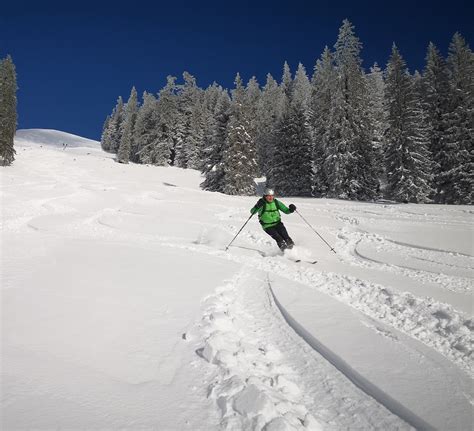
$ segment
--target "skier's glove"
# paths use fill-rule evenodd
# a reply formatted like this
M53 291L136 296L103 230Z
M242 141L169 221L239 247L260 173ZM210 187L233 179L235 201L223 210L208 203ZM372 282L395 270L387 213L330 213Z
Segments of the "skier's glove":
M296 211L296 206L294 204L290 204L289 207L290 213L292 213Z
M265 200L262 198L260 198L257 202L255 206L255 208L262 208L265 204Z

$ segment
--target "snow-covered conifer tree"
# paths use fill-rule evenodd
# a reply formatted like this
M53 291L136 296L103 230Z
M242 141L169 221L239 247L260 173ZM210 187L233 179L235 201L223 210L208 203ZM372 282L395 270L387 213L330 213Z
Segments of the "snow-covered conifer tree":
M188 133L186 140L186 150L187 168L196 169L201 169L203 166L202 153L204 146L205 119L204 116L204 106L202 100L196 100L192 109L189 126Z
M387 168L387 191L388 197L401 202L428 202L432 189L430 185L432 179L431 172L432 164L428 150L429 142L425 115L422 110L421 98L416 89L414 79L409 75L405 62L394 44L387 67L386 76L386 97L388 113L388 126L386 137L385 157Z
M192 119L195 105L199 103L201 90L198 88L195 77L187 72L183 73L184 84L178 86L178 113L176 125L176 139L174 164L179 167L186 168L188 164L189 157L200 157L195 153L199 153L199 148L196 148L197 141L191 137ZM194 127L200 122L195 121Z
M257 79L253 76L248 82L246 87L245 94L245 110L247 114L249 119L250 125L248 132L251 136L251 137L257 149L257 142L259 126L258 112L258 108L259 102L261 95L261 90ZM260 170L258 173L261 174ZM259 166L257 162L258 168ZM257 157L258 160L258 154Z
M284 106L283 114L277 125L276 139L269 180L270 185L276 189L279 195L310 196L312 188L312 171L311 167L312 137L310 123L310 113L311 85L302 64L300 62L294 80L291 84L287 79L287 85L292 89Z
M447 60L449 76L449 94L448 111L445 115L445 132L442 139L442 145L448 154L449 159L445 171L441 173L441 186L445 196L441 198L442 202L458 204L472 204L474 200L473 190L474 154L474 54L462 36L457 32L451 41Z
M368 85L369 97L369 114L371 118L370 123L372 126L372 144L374 152L375 161L374 166L377 176L382 184L386 184L385 172L383 158L383 140L385 132L387 128L387 114L384 97L385 89L385 84L382 70L380 68L376 62L370 69L370 73L366 75Z
M163 137L158 114L158 103L156 98L150 93L144 92L143 97L143 103L138 111L134 131L134 141L137 142L137 154L139 163L156 165L160 166L164 166L169 163L170 151L170 145L162 140Z
M262 90L258 103L256 116L257 120L256 141L259 169L261 173L268 176L268 172L274 152L276 125L282 116L283 108L283 93L281 88L272 76L268 73L266 83Z
M159 142L160 150L164 154L169 153L169 164L174 166L177 152L182 151L182 139L180 119L178 105L178 98L177 93L176 78L172 76L168 76L166 85L159 93L157 108L158 114L158 127L160 134Z
M17 124L17 99L16 94L17 90L16 73L14 64L11 56L7 56L6 58L0 61L0 163L4 166L8 166L13 162L15 157L14 140Z
M111 135L110 131L111 131L110 127L111 117L112 116L108 115L105 121L103 126L103 130L101 136L101 148L105 151L109 151L111 146Z
M312 120L313 138L313 194L316 196L325 196L328 189L327 173L325 162L325 155L327 150L331 116L330 117L333 94L335 90L336 76L334 67L333 56L327 45L321 57L316 63L311 83L312 89L311 105L313 114Z
M288 101L291 97L293 80L291 70L287 62L285 61L283 68L283 72L281 84L281 88L284 94L287 98Z
M255 185L254 180L257 175L258 168L256 158L255 142L249 132L251 125L246 103L246 92L239 74L237 74L235 81L235 88L232 93L231 115L227 129L226 148L224 155L225 185L224 192L231 195L253 195L255 192Z
M443 183L444 173L450 169L450 156L446 149L443 139L445 132L446 124L445 124L448 107L449 86L448 79L448 72L446 63L442 56L434 44L429 43L426 59L426 66L423 75L423 80L422 84L423 96L427 112L427 117L429 124L429 148L432 155L433 163L433 186L435 190L434 198L436 202L442 202L448 191Z
M103 139L103 147L105 151L109 151L113 153L117 153L119 148L123 132L124 108L124 104L121 96L119 96L115 107L111 115L110 120L108 124L107 131L103 131L105 135Z
M214 111L211 127L210 139L206 147L203 152L205 161L202 171L205 176L205 180L200 186L205 190L211 191L224 192L225 186L225 167L224 158L227 140L227 127L230 116L230 99L226 90L221 89L219 95Z
M372 141L372 130L367 83L361 65L360 53L362 45L354 32L354 28L348 20L344 20L335 46L334 58L337 77L331 103L330 121L326 142L325 161L327 176L328 196L349 199L366 200L375 198L378 194L379 184L375 167L375 156Z
M120 163L128 163L130 160L137 161L138 156L136 151L137 147L135 142L133 133L138 109L138 100L136 88L133 87L125 109L125 115L123 127L123 131L117 155L117 158Z
M306 70L302 63L299 63L298 66L293 83L293 87L292 91L291 96L292 103L297 104L304 108L309 114L310 110L311 94L312 90L310 81L306 72Z

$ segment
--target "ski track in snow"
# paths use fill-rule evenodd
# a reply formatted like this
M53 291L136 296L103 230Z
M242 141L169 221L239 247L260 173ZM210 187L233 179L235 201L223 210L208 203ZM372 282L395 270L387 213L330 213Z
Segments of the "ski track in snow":
M193 334L201 338L204 345L196 352L204 359L218 367L219 372L208 388L208 396L213 398L221 413L221 429L305 430L370 429L411 429L408 425L379 405L370 397L360 392L340 375L317 353L288 327L275 304L266 280L258 277L262 273L244 265L241 272L225 285L218 288L215 294L204 300L205 311ZM370 414L361 414L359 403L363 403Z
M379 235L360 231L353 231L347 228L342 228L337 235L338 239L336 246L343 261L352 265L375 269L381 269L413 278L423 283L434 283L447 290L463 293L472 293L472 279L453 275L448 275L438 271L446 271L446 267L451 270L459 268L474 271L474 258L466 256L452 256L451 252L429 250L422 248L406 247L385 239ZM376 250L395 252L405 260L406 264L390 264L364 255L360 249L362 244L368 244ZM432 271L418 269L408 266L411 258L428 262L433 267ZM448 262L442 262L443 257Z

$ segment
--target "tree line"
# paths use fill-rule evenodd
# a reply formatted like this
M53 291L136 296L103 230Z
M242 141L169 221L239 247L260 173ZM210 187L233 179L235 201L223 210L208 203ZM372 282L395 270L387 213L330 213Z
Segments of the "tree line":
M314 72L310 78L301 62L294 74L285 62L281 79L278 83L269 73L262 87L253 76L245 85L238 73L230 91L215 83L205 89L200 88L192 75L185 71L182 84L171 76L157 95L145 91L141 102L134 87L126 103L119 97L116 106L105 121L101 141L103 149L117 154L117 161L197 169L203 173L202 189L234 195L254 195L255 189L254 178L265 175L269 186L274 187L279 195L310 196L370 201L385 198L401 202L467 204L473 203L474 99L474 54L459 32L453 35L446 59L432 42L428 46L423 73L411 73L395 43L384 71L376 63L367 73L362 66L361 43L349 21L344 20L333 48L326 48L314 66Z

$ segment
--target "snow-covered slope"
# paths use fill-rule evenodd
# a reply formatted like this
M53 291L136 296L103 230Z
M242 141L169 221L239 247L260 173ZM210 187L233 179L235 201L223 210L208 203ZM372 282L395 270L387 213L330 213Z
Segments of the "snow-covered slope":
M51 146L62 148L66 143L68 147L77 147L99 149L101 144L99 142L72 134L56 130L40 129L23 129L17 131L15 137L15 142L18 144L27 143Z
M173 168L117 164L96 142L56 131L34 130L17 132L17 159L12 166L0 170L2 218L1 278L2 294L2 429L153 429L174 430L251 429L280 430L303 429L422 429L465 430L473 427L472 344L473 211L471 207L373 204L314 199L288 199L338 251L334 255L295 213L283 219L298 247L286 256L279 256L271 240L253 219L227 253L223 250L247 218L255 198L225 196L199 190L200 173ZM319 261L316 265L292 261L297 258Z

